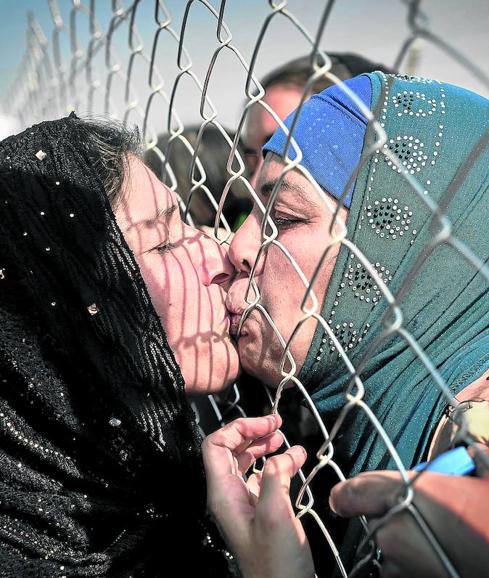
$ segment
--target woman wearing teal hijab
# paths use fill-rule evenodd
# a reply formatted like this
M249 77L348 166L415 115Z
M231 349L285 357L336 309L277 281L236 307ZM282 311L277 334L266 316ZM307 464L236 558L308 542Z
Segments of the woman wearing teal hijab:
M374 133L361 109L336 86L308 100L297 119L292 114L285 124L295 122L294 137L304 156L300 163L330 197L346 198L339 214L347 220L348 238L368 259L401 308L403 329L419 344L447 384L452 395L464 398L487 396L487 388L476 387L489 369L489 300L487 279L447 241L434 247L430 243L442 228L425 201L437 203L451 222L451 237L462 242L486 264L489 258L489 237L483 229L489 220L489 148L487 144L489 101L461 88L431 80L372 73L346 83L375 114L388 136L385 146L399 157L401 170L378 149L366 158L352 188L347 185L363 154L372 147ZM336 252L332 250L313 287L319 298L325 294L321 314L359 372L365 388L363 399L381 423L406 468L412 467L425 459L448 403L433 377L406 339L397 333L379 341L385 323L392 324L385 293L350 247L343 245ZM303 313L300 307L305 285L294 284L294 273L281 247L270 245L267 252L259 253L261 212L256 209L234 238L229 255L240 274L229 292L228 306L237 316L245 310L246 274L253 269L263 308L276 323L273 332L265 315L255 309L242 324L237 341L244 369L273 385L281 379L277 369L283 351L275 336L277 329L287 342ZM296 362L300 381L305 385L325 422L332 425L345 404L345 390L352 378L329 335L320 324L311 324L295 336L290 350ZM313 186L296 170L287 173L271 213L279 232L278 239L309 279L327 244L331 219L321 221L310 207L298 207L305 196L314 205ZM392 457L364 411L353 407L342 424L334 442L336 459L348 477L366 470L394 468ZM270 152L258 189L264 203L280 175L287 138L280 128L263 149ZM404 170L422 185L420 197L402 174ZM357 544L354 538L342 552L351 559Z
M424 350L455 395L489 370L489 301L486 278L448 242L429 251L431 241L440 229L439 221L393 163L379 149L367 158L346 201L347 238L366 256L397 301L403 315L403 326ZM489 148L480 144L488 128L489 101L462 88L429 80L372 73L346 82L375 113L387 134L386 147L396 153L404 169L421 183L425 196L441 206L450 221L452 236L464 242L484 263L489 257L489 237L482 228L489 221L488 170ZM365 400L386 430L407 468L423 460L432 434L448 403L429 372L405 339L395 333L370 350L382 332L388 301L353 250L343 244L324 275L321 269L317 279L328 276L321 313L356 368L362 363L360 376L365 386ZM340 197L362 154L372 146L372 131L361 111L337 86L311 98L303 107L294 130L294 137L303 154L302 164L330 196ZM280 271L268 255L256 264L261 216L252 214L233 239L230 256L237 269L244 273L255 263L255 279L260 290L260 299L287 341L302 313L299 306L296 318L289 302L284 314L282 294L296 292L302 300L305 288L295 290L289 271ZM318 323L306 352L294 356L300 370L297 375L309 391L322 416L330 423L345 404L345 387L352 378L328 334ZM313 231L312 217L285 216L286 192L294 187L287 179L294 171L287 174L271 214L278 226L278 240L290 251L307 276L311 254L321 256L329 241L328 222L319 223ZM382 440L373 434L366 414L353 409L342 429L341 451L350 473L393 466ZM274 348L264 339L252 339L245 320L238 342L243 367L271 384L279 382L271 373L279 362L256 348ZM278 155L284 152L286 137L280 128L265 146L270 163L281 164ZM229 302L231 310L239 309L239 292L247 280L238 279L230 289ZM260 185L264 202L275 181L265 170ZM426 257L412 280L409 273L422 254ZM317 247L316 228L323 236L323 244ZM370 360L362 364L368 350ZM274 275L269 285L266 275ZM294 113L285 123L291 125ZM321 301L321 291L314 287Z
M396 168L378 151L368 162L357 179L348 218L349 237L375 267L398 302L403 315L403 325L422 347L455 395L471 384L489 369L489 297L487 280L449 244L440 245L426 258L407 289L403 285L416 260L428 247L441 226ZM489 237L483 229L489 218L489 148L487 142L489 102L481 97L455 86L417 79L387 78L380 74L370 75L373 107L381 103L381 116L388 139L386 146L397 154L403 165L421 183L426 194L443 207L452 225L452 235L466 243L484 263L489 259ZM394 336L380 344L360 373L365 386L365 400L383 425L406 467L411 467L425 458L433 430L448 405L432 376L404 339ZM381 320L387 305L374 281L351 252L343 248L339 254L321 314L328 319L335 310L333 326L355 367L382 330ZM319 351L323 334L318 330L299 377L313 388L313 399L324 417L335 415L344 403L345 370L332 348L322 357ZM358 411L350 415L345 451L351 464L350 475L366 470L394 467L383 442L373 434L364 412ZM363 337L361 342L353 339L355 333ZM340 331L346 322L349 331Z

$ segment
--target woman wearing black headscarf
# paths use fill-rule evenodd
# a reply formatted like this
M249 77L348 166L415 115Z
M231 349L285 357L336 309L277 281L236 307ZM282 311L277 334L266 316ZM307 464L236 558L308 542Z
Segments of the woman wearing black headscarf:
M138 146L134 136L120 129L71 117L40 124L0 143L0 380L0 576L230 576L229 555L218 546L205 517L205 489L196 428L184 391L215 392L231 382L238 373L237 353L229 337L223 287L230 269L223 251L210 240L181 222L175 198L137 158Z

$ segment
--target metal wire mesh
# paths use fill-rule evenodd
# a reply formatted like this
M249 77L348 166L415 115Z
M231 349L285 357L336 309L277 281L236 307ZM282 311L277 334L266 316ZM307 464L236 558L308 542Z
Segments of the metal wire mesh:
M281 335L268 311L261 303L255 268L250 273L246 309L243 320L254 310L258 310L271 326L283 348L280 387L268 393L274 411L278 409L284 388L293 385L304 399L317 423L323 442L317 453L317 464L308 472L299 472L303 483L296 502L299 517L311 517L318 525L334 555L341 575L347 574L333 539L318 511L310 484L320 470L329 467L340 481L346 478L335 459L334 441L348 414L354 410L363 410L383 441L405 483L405 498L375 525L376 530L400 509L408 510L446 568L447 576L458 576L457 571L414 505L412 484L396 449L379 419L365 402L362 368L384 340L395 333L407 342L432 376L433 386L439 388L449 405L456 408L458 403L427 354L403 324L403 313L398 301L416 277L426 255L421 255L406 277L399 295L393 294L378 271L349 237L348 229L336 209L310 174L303 171L333 215L334 232L324 247L323 257L338 244L346 246L370 275L388 304L383 320L383 331L369 349L361 363L355 367L331 326L321 315L321 305L313 290L320 266L311 278L306 277L288 250L278 238L278 230L270 215L282 181L288 172L300 167L301 151L277 114L263 99L265 92L255 72L262 48L272 25L278 18L287 21L303 38L309 47L314 72L305 86L301 107L314 81L324 76L342 89L372 123L376 134L375 143L364 157L363 162L379 150L400 172L430 212L439 229L430 248L449 243L489 283L489 267L460 240L453 235L450 221L417 179L403 168L402 162L385 144L388 138L381 124L350 89L331 72L332 63L329 55L320 49L326 27L335 9L333 0L326 1L317 7L318 29L313 35L302 25L300 13L292 13L286 0L262 1L268 6L265 19L253 23L257 37L250 59L245 58L226 23L227 1L221 0L216 6L207 0L187 0L179 26L174 19L166 2L162 0L151 2L112 0L111 14L101 25L98 20L100 8L95 1L73 0L69 13L64 18L56 0L46 0L52 22L51 31L43 30L32 15L28 21L26 52L6 101L12 103L7 112L19 118L22 125L61 116L72 110L106 115L140 127L146 148L159 158L162 179L188 202L181 205L189 222L193 222L192 208L194 195L204 197L213 209L216 237L226 243L232 231L225 216L226 197L237 182L263 213L260 254L273 245L284 253L304 286L301 318L290 338L286 339ZM345 404L331 430L327 429L303 384L299 381L291 345L302 325L310 318L316 319L338 352L351 381L344 392ZM289 136L290 147L296 152L294 160L284 154L285 167L265 207L246 177L246 166L238 145L249 113L254 106L262 107ZM436 45L448 58L458 62L489 90L489 78L473 59L461 54L443 38L432 32L419 0L405 0L398 8L407 11L408 36L402 44L395 62L395 69L413 65L414 47L419 39ZM229 135L210 96L210 86L224 54L244 72L243 101L234 136ZM227 147L227 183L217 201L206 184L206 173L198 151L208 126L216 127ZM208 61L205 76L199 75L188 48L188 32L197 7L215 22L215 47ZM178 110L182 86L193 86L200 98L199 109L200 125L196 141L192 143L183 133L185 128ZM168 154L177 141L183 146L190 158L190 191L180 191ZM219 424L246 413L241 404L239 387L235 385L225 403L219 398L209 398ZM139 16L143 5L146 9L152 3L153 27L142 36L138 31ZM174 60L175 74L167 80L161 70L162 44ZM463 412L454 413L460 429L458 435L467 445L473 445L473 439L465 424ZM158 135L164 128L169 135L164 149L159 147ZM363 520L367 538L372 537L373 529ZM371 548L367 558L375 556L375 548Z

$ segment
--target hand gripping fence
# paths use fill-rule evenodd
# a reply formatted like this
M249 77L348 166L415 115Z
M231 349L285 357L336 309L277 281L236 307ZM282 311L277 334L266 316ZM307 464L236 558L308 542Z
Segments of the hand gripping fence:
M49 10L53 27L48 34L33 17L29 15L25 55L5 101L11 105L6 110L25 126L75 110L108 116L140 127L146 149L153 151L160 161L162 177L178 195L177 179L168 159L171 148L178 140L190 156L190 191L185 191L187 204L179 197L185 217L192 224L192 202L194 195L203 195L215 213L215 234L222 244L230 240L231 230L223 212L227 195L234 183L240 183L262 212L261 244L255 264L272 244L284 253L304 287L302 316L288 341L281 335L273 319L262 304L254 266L250 272L246 300L248 305L242 317L241 325L253 309L259 311L275 333L284 350L280 367L282 379L277 390L266 390L273 411L277 411L285 385L297 388L311 412L324 440L316 455L317 462L310 472L299 472L302 484L295 503L298 517L310 516L314 519L333 553L341 575L347 575L333 538L317 510L310 484L321 468L330 467L339 480L346 479L335 459L335 439L347 415L354 409L363 411L384 443L404 482L404 496L383 518L371 524L362 519L369 550L349 575L353 576L376 555L375 533L394 514L402 510L408 511L442 563L448 577L460 576L413 501L413 483L423 472L410 479L393 443L377 417L365 402L362 369L384 339L394 334L402 337L420 359L450 406L456 408L458 403L427 354L404 325L400 299L410 288L428 254L441 244L450 244L489 284L489 267L460 240L453 235L451 224L441 207L427 194L419 181L405 169L397 155L385 146L387 136L380 122L355 94L331 72L332 60L320 47L326 26L335 7L334 0L317 2L318 28L314 36L301 24L300 15L291 12L286 0L263 0L263 5L268 6L265 19L254 23L257 39L249 63L240 51L226 22L227 1L186 0L181 22L176 25L166 2L162 0L112 0L109 20L103 26L99 22L100 5L94 0L73 0L64 19L57 0L48 0L39 10ZM379 150L397 169L429 211L438 231L409 271L398 294L392 293L375 267L349 238L347 226L338 215L343 202L335 206L300 162L303 155L293 137L295 121L288 130L272 108L263 99L265 92L255 73L255 67L272 23L280 19L293 26L308 45L313 71L304 89L300 109L317 78L325 77L346 93L371 123L375 133L375 141L364 154L343 193L342 202L364 163ZM364 267L381 292L388 305L383 318L383 330L356 367L321 312L321 305L312 288L326 256L336 244L343 244ZM285 246L280 242L271 211L284 177L295 168L306 176L333 215L329 240L312 277L308 279ZM312 400L298 377L291 345L302 325L311 317L317 320L338 352L350 380L344 392L345 403L330 431L326 428ZM245 176L245 163L237 148L250 108L260 105L288 135L283 169L265 207ZM209 84L224 52L245 72L244 101L235 135L231 137L220 122L220 116L209 95ZM432 32L418 0L403 0L398 8L407 10L408 36L400 49L393 68L401 70L418 38L434 44L450 59L462 65L489 91L489 78L474 61L459 52L444 39ZM218 203L206 185L206 173L198 153L203 135L209 125L215 127L227 144L227 182ZM215 21L216 46L203 79L196 72L188 46L189 26L197 6ZM179 88L183 82L191 82L200 94L200 127L195 144L183 135L184 127L178 112ZM209 401L219 423L224 424L229 416L246 415L241 403L239 387L235 383L224 407L220 399L209 395ZM164 78L159 68L159 47L164 38L173 47L171 54L176 54L176 75L170 80ZM453 411L452 418L458 426L457 439L474 448L489 469L488 460L475 445L462 412ZM151 32L142 36L138 31L138 15L142 5L152 4L154 21ZM158 144L155 110L166 120L167 143L163 151ZM145 70L146 85L135 81L137 69ZM292 146L294 161L289 155Z

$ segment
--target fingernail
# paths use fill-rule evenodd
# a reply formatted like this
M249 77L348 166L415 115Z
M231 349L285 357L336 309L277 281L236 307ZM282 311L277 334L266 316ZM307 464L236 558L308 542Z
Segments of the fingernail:
M282 420L280 415L277 413L271 413L273 414L268 414L270 415L266 417L269 417L273 419L274 423L279 424L280 424Z
M330 494L328 502L329 502L329 506L333 513L337 514L338 516L338 513L336 509L334 504L334 500L332 494Z
M292 446L291 449L292 450L296 453L301 454L305 458L307 458L307 453L304 447L299 445L294 445L296 446Z

